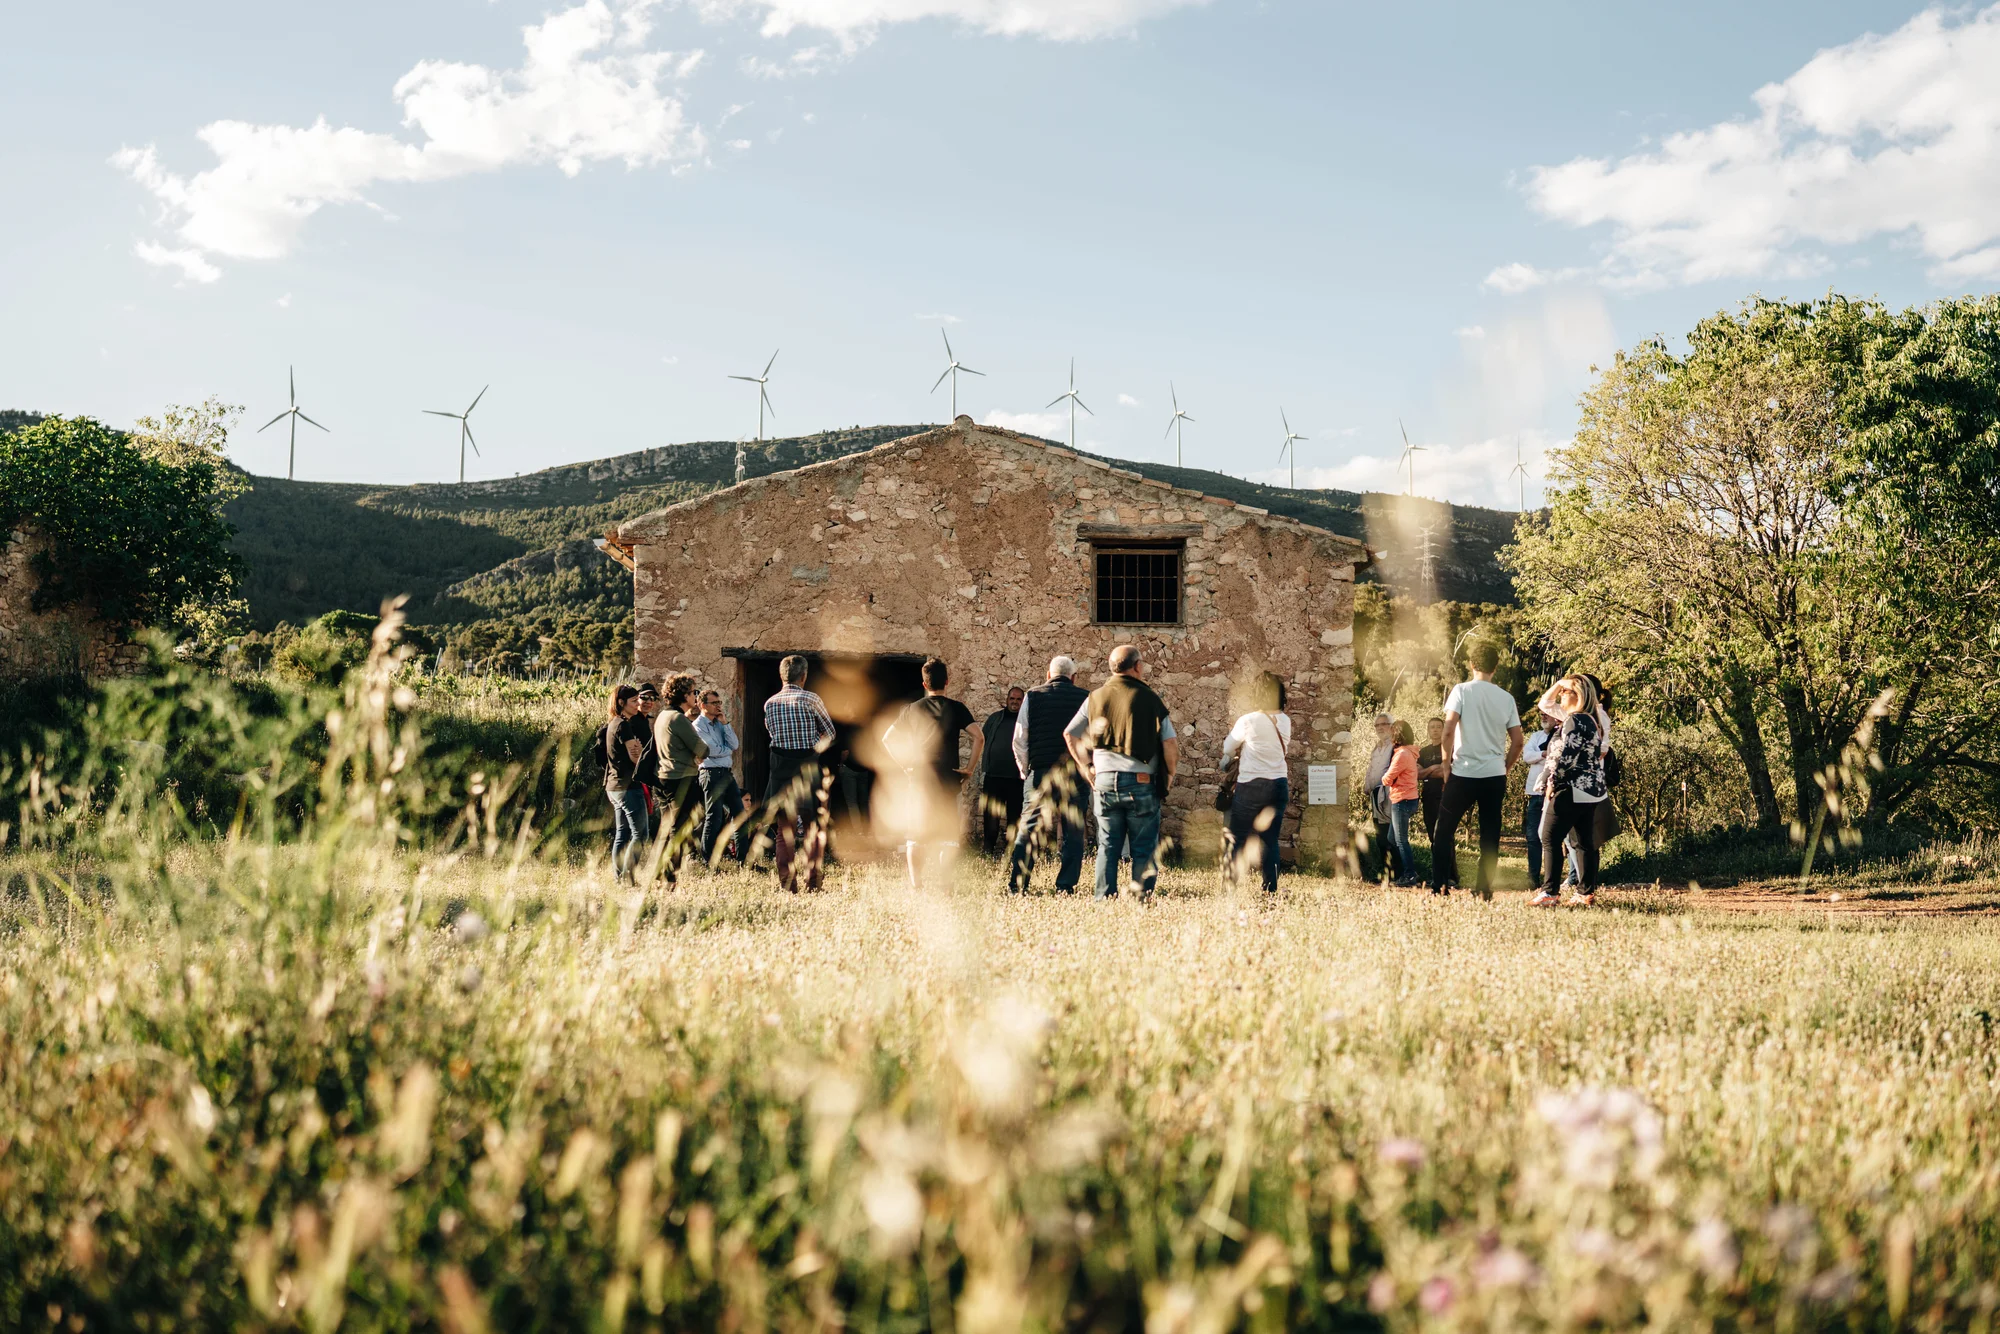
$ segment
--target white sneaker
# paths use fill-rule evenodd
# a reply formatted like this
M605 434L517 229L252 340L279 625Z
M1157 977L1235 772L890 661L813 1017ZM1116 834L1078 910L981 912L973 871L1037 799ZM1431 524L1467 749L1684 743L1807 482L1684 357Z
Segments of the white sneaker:
M1561 901L1559 896L1543 891L1537 893L1531 900L1529 906L1542 907L1551 907L1559 905Z

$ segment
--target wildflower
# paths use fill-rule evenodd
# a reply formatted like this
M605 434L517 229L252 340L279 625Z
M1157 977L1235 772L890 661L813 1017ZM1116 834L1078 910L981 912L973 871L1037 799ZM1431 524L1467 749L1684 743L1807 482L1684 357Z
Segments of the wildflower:
M1418 1306L1427 1314L1435 1316L1441 1315L1448 1311L1456 1301L1457 1293L1455 1284L1448 1277L1436 1276L1426 1281L1418 1293Z
M218 1118L216 1108L208 1091L201 1085L195 1084L190 1087L187 1101L186 1118L189 1125L204 1138L214 1130Z
M1859 1285L1855 1274L1843 1265L1820 1273L1806 1285L1805 1294L1808 1301L1825 1306L1843 1306L1852 1302L1858 1293Z
M1763 1222L1763 1233L1771 1243L1784 1251L1787 1257L1796 1263L1804 1259L1814 1239L1814 1220L1810 1212L1795 1204L1782 1204L1769 1211Z
M1370 1310L1379 1314L1388 1312L1396 1303L1396 1287L1393 1279L1385 1273L1377 1273L1371 1280L1367 1288L1367 1304Z
M1410 1171L1422 1168L1427 1160L1427 1151L1422 1143L1414 1139L1398 1137L1384 1141L1377 1150L1381 1162Z
M454 933L459 944L466 945L477 944L488 936L490 929L488 924L480 913L468 910L459 916L454 923Z
M477 964L467 963L460 971L458 978L458 984L461 990L469 994L477 991L483 982L483 973Z
M1617 1242L1611 1233L1601 1228L1589 1228L1574 1234L1571 1239L1571 1248L1580 1258L1600 1264L1608 1263L1616 1254Z
M1690 1256L1705 1275L1715 1283L1727 1283L1735 1277L1740 1261L1740 1254L1733 1234L1727 1225L1715 1218L1709 1218L1698 1224L1689 1235L1687 1248Z
M1474 1277L1480 1286L1486 1288L1525 1287L1537 1282L1540 1276L1537 1266L1521 1251L1510 1246L1499 1246L1476 1260L1473 1266Z
M908 1174L878 1166L864 1177L860 1190L862 1207L872 1230L878 1251L886 1256L905 1255L914 1248L921 1233L924 1213L923 1197Z

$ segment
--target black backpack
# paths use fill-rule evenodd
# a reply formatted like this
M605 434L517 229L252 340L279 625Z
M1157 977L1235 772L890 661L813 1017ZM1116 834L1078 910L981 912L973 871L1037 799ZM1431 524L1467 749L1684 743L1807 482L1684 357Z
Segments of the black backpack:
M608 766L608 748L610 741L609 735L612 724L608 722L599 727L593 735L590 743L578 759L575 770L578 777L589 783L601 782Z
M1622 778L1622 763L1615 748L1607 748L1603 763L1606 788L1617 788Z

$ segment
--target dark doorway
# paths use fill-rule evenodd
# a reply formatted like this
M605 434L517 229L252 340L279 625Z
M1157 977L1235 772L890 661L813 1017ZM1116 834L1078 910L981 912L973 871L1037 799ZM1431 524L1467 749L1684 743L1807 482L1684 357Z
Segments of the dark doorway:
M837 727L834 748L856 772L836 787L835 804L841 805L843 796L855 816L866 815L867 787L874 775L852 758L855 738L880 716L922 696L921 655L806 654L810 669L805 687L821 695ZM738 660L742 686L743 712L741 734L745 793L755 800L762 798L769 775L769 736L764 723L764 705L780 688L778 666L785 653L741 650L727 653Z

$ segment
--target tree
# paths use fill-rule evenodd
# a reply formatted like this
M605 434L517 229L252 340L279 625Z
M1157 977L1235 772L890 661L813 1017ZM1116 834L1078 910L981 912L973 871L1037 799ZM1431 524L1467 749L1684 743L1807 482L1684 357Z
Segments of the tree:
M158 417L139 417L130 435L131 444L146 456L171 467L184 468L201 461L213 467L216 497L224 504L252 488L247 475L226 460L229 437L244 409L213 396L196 406L169 404Z
M49 544L33 561L39 582L32 603L38 609L84 604L113 626L167 624L179 609L227 595L238 565L230 549L231 528L222 518L216 490L216 465L202 458L174 467L149 458L121 434L91 419L53 417L0 438L0 539L24 526L33 527Z
M1626 697L1663 723L1710 721L1740 758L1760 824L1781 823L1780 764L1789 780L1793 822L1805 825L1820 797L1816 775L1839 754L1881 691L1892 688L1908 708L1901 744L1917 746L1926 766L1971 761L1982 730L1940 701L1978 699L1995 674L1991 624L1996 603L1983 556L1968 562L1980 509L1975 470L1939 426L1925 399L1961 407L1960 437L1982 418L1967 406L1990 389L1992 374L1964 356L1964 322L1834 297L1804 305L1757 301L1701 322L1679 355L1657 339L1619 356L1585 395L1576 440L1553 461L1554 498L1546 518L1527 522L1509 555L1529 618L1576 662L1622 682ZM1898 450L1915 444L1936 457L1947 479L1912 488L1896 480ZM1889 816L1922 785L1915 769L1910 782L1877 784L1875 814ZM1933 522L1928 511L1940 490L1960 491L1953 523Z

